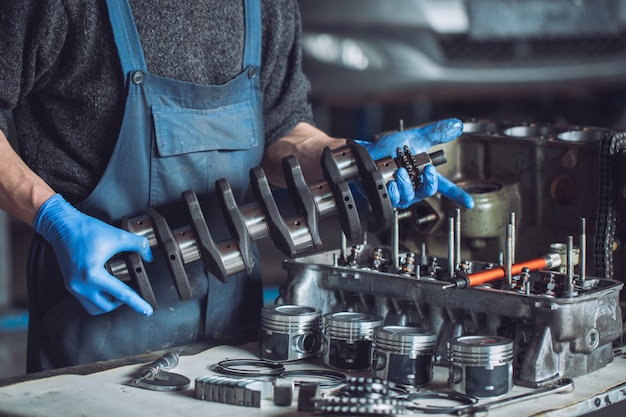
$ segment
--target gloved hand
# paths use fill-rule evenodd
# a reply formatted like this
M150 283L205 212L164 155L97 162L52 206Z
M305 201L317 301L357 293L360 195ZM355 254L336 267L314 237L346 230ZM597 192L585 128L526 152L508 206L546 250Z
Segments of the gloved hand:
M455 139L462 134L463 128L462 122L457 119L446 119L418 128L397 132L384 136L374 143L363 141L357 141L366 148L374 160L390 156L395 157L397 148L402 149L406 144L414 155L427 151L432 146L445 143ZM399 168L396 174L396 178L388 184L388 191L391 202L396 208L406 208L416 202L433 195L437 191L466 208L471 208L475 205L472 197L459 187L439 173L433 165L427 165L423 173L423 187L418 190L414 190L409 174L405 168Z
M120 280L109 274L104 265L113 256L121 252L138 252L145 261L152 261L152 254L147 239L122 230L80 212L71 205L59 194L55 194L41 206L33 222L34 229L52 244L59 263L66 287L80 302L89 314L96 315L112 311L125 303L134 310L145 315L151 315L153 311L151 305Z

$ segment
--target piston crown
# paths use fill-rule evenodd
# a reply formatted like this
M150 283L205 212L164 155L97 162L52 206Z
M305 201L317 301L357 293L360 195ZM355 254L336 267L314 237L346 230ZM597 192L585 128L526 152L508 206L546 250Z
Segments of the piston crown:
M285 305L275 305L265 306L263 309L263 314L266 315L299 316L316 315L320 313L320 310L312 307L287 304Z
M437 334L429 332L422 328L413 326L379 326L374 331L374 342L376 346L387 350L401 352L417 352L427 350L432 350L436 344L437 340Z
M497 336L489 336L473 335L471 336L462 336L449 341L447 345L449 358L453 362L474 363L481 364L506 362L512 360L514 352L513 341L509 338Z
M303 331L307 331L318 327L321 316L321 310L313 307L293 305L269 305L262 308L262 327L268 330L288 332L298 330Z
M383 324L383 319L381 316L355 312L338 312L326 314L323 319L325 333L329 336L345 337L349 339L363 337L368 338L372 336L375 328Z

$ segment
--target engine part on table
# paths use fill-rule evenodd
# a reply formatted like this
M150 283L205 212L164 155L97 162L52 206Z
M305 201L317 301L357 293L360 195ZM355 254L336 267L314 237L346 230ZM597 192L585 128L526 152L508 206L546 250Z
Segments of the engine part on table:
M261 358L277 362L298 360L319 355L322 337L320 325L321 317L321 310L305 306L287 305L269 305L262 308L261 327L259 345Z
M613 360L612 343L623 334L619 296L623 283L609 279L587 276L583 283L578 275L570 276L549 270L528 272L528 293L517 287L520 277L511 275L511 286L505 281L460 290L445 289L454 273L450 274L445 266L449 263L440 258L435 269L432 256L421 252L417 276L373 270L362 261L360 266L338 263L336 253L330 251L310 257L287 260L282 264L289 274L280 302L312 306L320 309L325 313L348 311L384 317L386 325L417 325L437 334L437 353L442 356L442 365L447 365L445 357L447 340L464 335L489 334L508 337L514 341L514 380L521 385L531 385L563 377L574 377L587 374L605 366ZM493 267L498 263L469 261L468 268L470 273ZM372 248L366 245L361 249L363 261ZM571 296L564 296L571 285L577 291Z
M411 412L421 412L427 414L465 414L465 410L468 410L478 402L478 398L468 395L455 392L431 391L420 391L400 397L405 400L405 408Z
M324 396L314 399L315 405L315 410L330 413L355 413L369 415L390 415L407 414L408 410L404 407L405 401L396 398L378 397L374 398L368 397L351 397L329 396Z
M278 378L273 381L273 399L274 405L279 406L289 406L292 404L295 384L293 380L290 380L282 378Z
M457 415L474 415L485 412L493 408L508 405L522 401L526 401L539 398L548 395L569 393L574 391L574 381L569 378L561 378L550 384L531 392L503 398L498 400L461 409L456 412Z
M292 380L295 386L299 387L304 382L314 382L318 384L320 389L334 388L346 382L347 378L345 374L339 372L323 369L293 369L291 370L287 370L281 374L279 378Z
M167 352L162 356L148 365L143 368L142 369L138 378L133 379L132 383L135 384L142 380L150 380L155 378L157 374L161 371L165 371L173 368L178 365L179 357L176 353L171 352Z
M397 398L396 394L390 391L389 386L389 381L380 378L364 377L354 377L349 378L344 386L334 395L323 395L315 399L315 406L318 411L340 413L385 414L403 414L407 412L403 407L403 401Z
M345 236L352 241L361 240L363 233L355 201L347 181L360 178L373 214L382 229L391 227L393 220L393 208L387 194L386 184L400 166L406 168L417 188L421 186L421 174L427 164L439 165L446 162L444 151L412 155L409 148L398 149L396 158L386 157L374 162L365 148L350 139L347 146L334 151L325 148L321 161L325 180L306 184L301 168L294 156L288 156L283 161L284 175L295 205L300 214L294 218L286 220L282 217L263 169L259 167L250 170L251 187L256 200L242 207L238 206L228 181L222 178L216 182L216 192L233 240L217 244L212 236L194 190L185 191L182 196L190 219L190 226L172 230L167 221L155 208L150 207L147 215L122 219L122 227L131 232L146 237L152 247L157 246L161 248L181 299L189 299L192 291L183 265L201 259L207 270L224 282L234 273L245 271L251 272L253 265L252 241L270 236L278 248L289 258L308 249L321 249L322 243L319 234L319 218L336 213ZM139 294L156 308L157 304L141 257L132 254L116 257L107 263L107 269L118 278L133 282Z
M273 377L280 376L285 371L285 367L280 363L266 360L250 359L226 359L219 362L212 367L212 370L219 373L235 376L246 377Z
M298 397L298 411L316 411L316 406L314 400L320 396L320 387L318 383L314 382L302 382L300 386Z
M174 391L185 390L190 386L191 380L185 376L175 373L164 371L162 371L157 374L155 378L150 380L141 380L136 383L133 382L133 386L135 386L155 391Z
M159 391L173 391L186 389L190 384L191 381L185 376L165 371L173 368L178 364L179 356L172 352L166 352L163 356L141 369L139 376L131 381L131 385L147 389Z
M353 376L348 379L344 387L339 390L337 394L338 396L347 397L356 397L379 398L391 395L390 390L390 383L388 380L376 377L362 377Z
M233 405L248 407L260 408L263 396L263 391L262 382L252 379L217 376L206 376L195 378L195 397L202 400Z
M374 330L372 349L372 362L371 369L377 377L399 384L403 384L417 387L431 383L434 374L435 350L438 335L415 326L381 326Z
M493 336L462 336L450 340L447 344L447 355L449 363L449 371L448 386L461 393L478 397L496 397L507 393L513 388L513 360L514 356L513 341L509 338Z
M326 364L334 368L348 370L360 370L369 369L371 362L371 353L374 329L383 324L383 317L376 315L347 311L325 314L323 318L324 346L322 350L323 359Z
M381 378L363 377L351 377L337 393L332 395L322 395L314 400L317 410L329 413L396 414L412 414L416 412L431 413L454 413L475 405L479 399L471 396L455 392L427 391L419 390L415 392L410 392L403 386ZM442 401L446 402L446 406L441 405ZM448 405L451 401L454 405Z

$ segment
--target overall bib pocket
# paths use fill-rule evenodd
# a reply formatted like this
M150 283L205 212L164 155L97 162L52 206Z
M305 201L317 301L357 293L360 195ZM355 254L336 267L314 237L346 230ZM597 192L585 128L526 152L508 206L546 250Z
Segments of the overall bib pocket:
M233 189L246 190L249 180L248 167L259 165L262 154L262 148L257 152L249 152L254 148L259 146L255 116L251 101L243 101L213 109L195 109L161 106L152 107L156 153L151 170L151 190L150 197L151 205L156 206L168 202L159 200L158 195L178 195L191 188L199 194L208 194L214 190L215 181L222 178L227 178Z

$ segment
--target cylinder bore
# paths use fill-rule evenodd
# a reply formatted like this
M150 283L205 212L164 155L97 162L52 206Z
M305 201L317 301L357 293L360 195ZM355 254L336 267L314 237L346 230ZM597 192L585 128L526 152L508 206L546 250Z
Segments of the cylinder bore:
M579 130L570 130L559 133L556 137L560 140L570 142L596 142L600 140L607 132L607 131L600 129L581 129Z
M471 120L463 122L463 133L486 133L495 132L498 127L496 123L490 121L484 120Z
M470 194L479 195L496 192L502 189L502 185L498 183L494 182L482 181L476 182L470 182L461 184L461 186L464 190Z
M524 125L512 126L507 128L503 130L503 134L507 136L513 137L524 138L548 138L553 134L553 130L549 126L541 125L530 124L528 125Z

